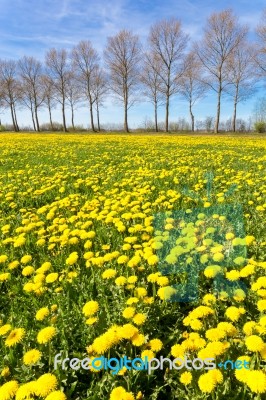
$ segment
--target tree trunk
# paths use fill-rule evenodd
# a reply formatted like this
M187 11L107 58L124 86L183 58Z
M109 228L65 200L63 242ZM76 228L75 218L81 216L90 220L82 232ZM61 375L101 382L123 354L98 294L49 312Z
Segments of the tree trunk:
M34 131L36 131L36 126L35 122L33 108L31 104L31 113L33 125Z
M234 105L233 120L233 132L236 132L236 118L237 112L238 96L238 85L236 88L236 91L234 99Z
M35 105L35 113L36 127L38 132L40 132L40 128L39 124L38 117L37 107Z
M90 115L91 125L91 129L94 133L95 131L94 123L93 112L93 104L90 88L90 79L88 76L87 81L87 93L89 101Z
M155 121L155 131L158 132L158 124L157 109L157 100L155 100L154 105Z
M169 126L168 128L169 122L169 95L167 92L166 105L166 110L165 125L165 131L168 132L169 130Z
M52 119L51 107L50 102L48 99L48 107L49 113L50 123L52 131L54 130Z
M20 130L18 125L17 120L16 114L15 105L13 105L14 112L14 116L16 127L16 129L19 133Z
M219 128L220 114L221 98L221 88L220 86L218 93L217 111L215 126L215 133L218 133L219 132Z
M236 132L236 117L237 107L237 103L238 102L234 101L234 106L233 119L232 128L233 132Z
M170 80L171 72L170 68L171 68L169 65L168 70L167 84L166 99L166 108L165 125L165 131L168 132L169 130L169 112L170 94Z
M65 113L65 103L63 99L62 105L62 109L63 123L63 128L64 132L67 132L66 122Z
M124 131L128 133L129 132L128 125L128 105L126 100L124 107Z
M93 117L93 112L92 101L90 97L90 111L91 127L92 131L95 132L94 122Z
M193 133L195 129L194 126L194 116L192 110L192 104L190 99L189 110L190 110L191 122L191 129Z
M12 118L13 126L15 133L17 131L17 127L16 126L14 114L13 110L13 106L11 102L10 106L11 114Z
M75 130L74 117L74 108L72 103L71 106L71 115L72 119L71 117L72 122L72 126L73 130Z
M99 109L99 105L98 101L96 101L96 105L97 115L97 119L98 131L102 130L100 128L100 124Z

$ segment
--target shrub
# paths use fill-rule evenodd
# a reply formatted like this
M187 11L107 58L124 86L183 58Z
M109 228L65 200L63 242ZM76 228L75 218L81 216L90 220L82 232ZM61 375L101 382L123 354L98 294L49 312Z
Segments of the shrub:
M261 133L262 133L266 132L266 122L262 121L258 122L256 122L254 126L256 132Z

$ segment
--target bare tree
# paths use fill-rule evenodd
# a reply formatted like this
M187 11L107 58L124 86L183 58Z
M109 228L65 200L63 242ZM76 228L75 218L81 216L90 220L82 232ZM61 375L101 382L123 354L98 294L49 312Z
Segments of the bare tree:
M218 133L219 129L221 102L221 95L228 83L228 72L227 63L232 54L247 36L247 27L240 25L237 18L233 13L232 10L226 10L216 13L214 13L208 18L206 26L204 30L204 36L202 41L196 44L194 49L206 72L205 81L208 86L217 93L217 110L215 126L215 133Z
M48 108L50 124L51 130L54 130L53 122L52 117L52 109L56 106L55 91L54 83L49 75L43 75L41 78L42 86L44 93L44 103L47 107Z
M186 57L184 63L184 73L181 77L179 82L180 88L180 93L189 103L189 110L191 118L191 129L193 133L195 129L195 118L193 112L193 107L198 100L205 96L207 90L207 86L202 80L202 66L194 52L190 52Z
M256 31L258 36L259 41L257 49L257 54L256 61L259 67L261 74L261 75L265 77L266 73L266 9L265 9L262 16L261 21Z
M106 64L109 70L109 78L110 88L118 99L123 102L124 108L124 130L129 133L128 122L128 110L136 102L136 89L139 83L139 72L140 74L139 66L141 58L141 47L139 39L137 35L133 35L130 31L122 30L116 35L107 39L107 46L104 53Z
M181 78L183 71L183 54L189 40L189 36L182 31L181 22L174 18L167 20L163 20L154 24L151 28L149 36L149 44L151 50L162 63L158 72L162 81L161 89L165 99L166 108L165 127L166 132L168 132L169 124L169 111L170 99L178 90L178 81L180 76Z
M96 68L98 68L99 63L100 59L98 54L96 50L92 46L90 41L81 41L78 45L73 48L71 56L73 68L75 71L82 86L85 95L89 102L91 125L92 131L96 131L95 130L93 115L93 105L95 101L95 98L93 94L93 76Z
M57 50L53 48L46 53L46 62L48 73L54 85L55 92L56 98L61 105L62 109L63 124L63 128L64 132L67 132L65 112L66 104L66 99L67 99L66 95L67 87L70 76L70 72L67 54L67 52L65 49Z
M74 116L74 112L77 107L77 106L81 101L81 92L80 83L76 78L73 71L72 72L67 85L66 95L71 111L71 115L72 129L75 130Z
M253 115L253 119L255 123L260 122L266 122L266 97L259 97L258 99L257 97L255 104L254 103Z
M103 69L98 66L97 67L93 74L93 85L92 89L93 93L93 97L95 100L95 106L97 115L97 119L98 131L102 130L101 129L100 122L100 115L99 110L101 105L102 107L105 98L108 92L107 78L105 73Z
M17 63L12 60L0 60L0 78L1 98L4 105L10 108L13 125L15 132L19 131L19 127L17 122L16 111L16 104L20 101L21 97L21 93L20 86L17 76Z
M34 131L37 131L36 126L34 112L34 100L33 95L31 90L31 86L27 83L29 82L23 82L23 85L21 85L21 100L24 105L30 109L33 126Z
M158 108L162 103L163 98L162 91L163 91L162 86L163 82L160 75L160 70L162 66L162 61L158 58L157 54L150 52L146 52L143 56L143 63L141 75L141 81L144 88L143 93L146 98L152 103L154 107L154 111L155 131L158 132Z
M207 116L205 119L205 121L203 123L204 126L206 131L209 132L213 129L214 123L214 118L211 116Z
M42 104L44 100L44 93L41 79L43 71L42 64L37 60L33 57L24 57L18 61L19 72L21 80L24 96L27 100L26 101L30 106L33 121L34 129L40 131L39 121L38 116L38 110Z
M226 91L233 99L234 103L234 107L232 121L232 127L234 133L236 129L237 105L241 102L246 100L255 93L255 89L254 66L254 57L255 57L253 49L246 42L244 45L238 46L230 56L228 60L227 69L228 67L228 77L230 85Z

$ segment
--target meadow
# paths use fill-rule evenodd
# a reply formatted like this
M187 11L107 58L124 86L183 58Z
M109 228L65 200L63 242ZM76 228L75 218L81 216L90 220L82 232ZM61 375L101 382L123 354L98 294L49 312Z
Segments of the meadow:
M266 137L149 135L35 134L0 134L0 400L67 400L154 400L193 399L198 400L239 399L263 399L266 392L266 235L265 222L266 200ZM123 368L118 371L99 370L93 360L102 356L109 358L129 357L144 360L162 357L172 359L214 358L218 366L214 370L166 368L150 372ZM54 367L54 357L59 353L68 358L90 359L90 370ZM247 361L249 368L237 369L218 367L227 360Z

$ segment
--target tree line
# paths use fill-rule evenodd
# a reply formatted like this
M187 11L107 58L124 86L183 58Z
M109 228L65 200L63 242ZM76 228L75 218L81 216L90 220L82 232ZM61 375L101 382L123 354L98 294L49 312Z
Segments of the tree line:
M19 131L17 116L17 108L23 106L30 110L34 131L40 131L39 115L40 109L46 107L49 113L50 127L54 129L52 110L59 105L61 109L63 130L67 133L66 116L66 108L70 107L72 128L75 129L75 110L82 104L87 104L91 130L100 132L100 109L108 95L112 95L123 105L124 115L124 130L129 133L128 118L128 111L138 101L145 99L153 104L155 130L158 131L158 107L165 107L165 131L169 132L169 112L170 102L178 95L186 99L191 121L191 131L195 129L194 107L197 102L205 97L210 91L216 94L217 104L214 132L218 133L220 125L221 102L223 94L232 99L232 131L236 131L237 105L254 94L256 83L266 77L266 9L256 30L256 41L249 41L249 28L241 23L231 9L212 14L208 17L200 40L192 42L189 35L185 33L181 21L175 18L158 21L152 25L145 46L140 41L139 37L129 30L122 30L112 37L108 37L102 58L89 40L82 40L70 50L53 48L47 51L43 64L34 57L25 56L18 60L0 60L0 106L10 110L14 130Z

